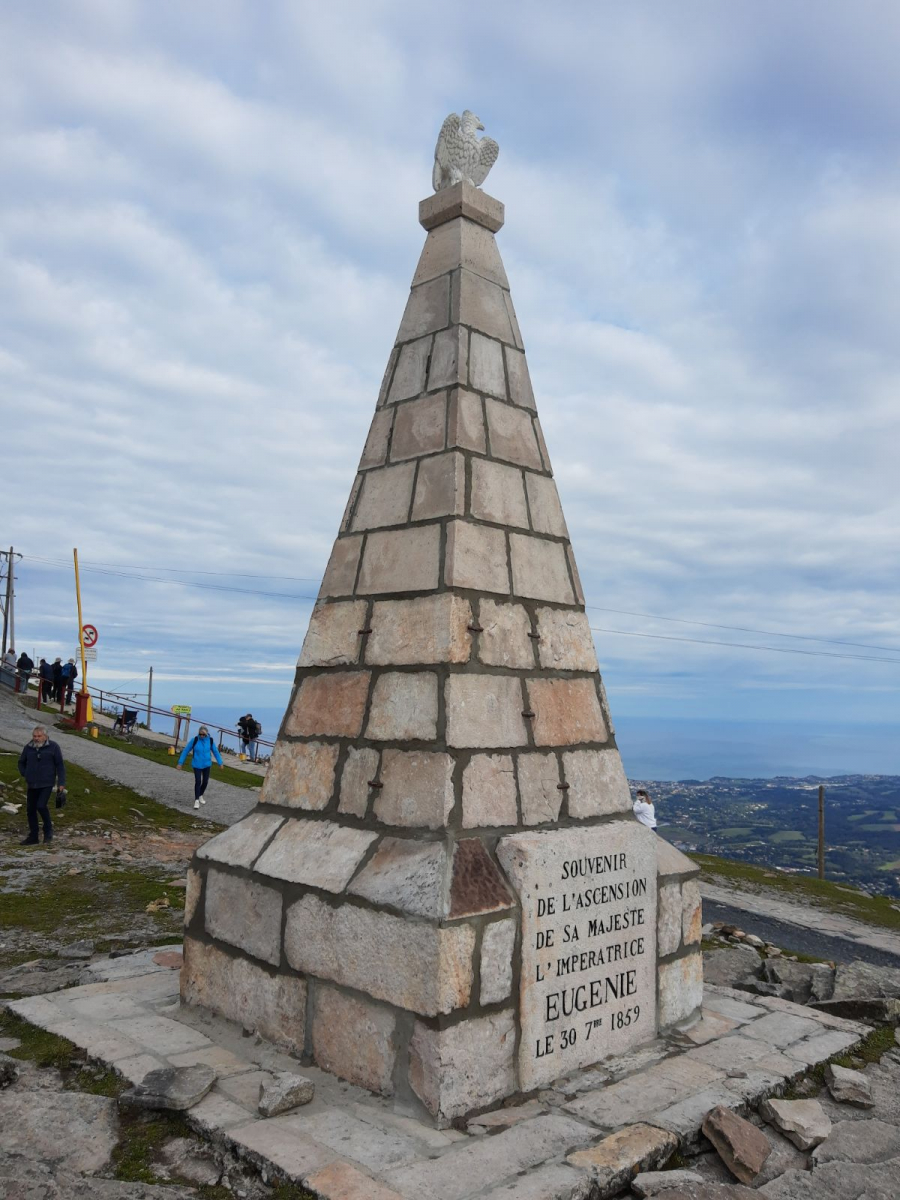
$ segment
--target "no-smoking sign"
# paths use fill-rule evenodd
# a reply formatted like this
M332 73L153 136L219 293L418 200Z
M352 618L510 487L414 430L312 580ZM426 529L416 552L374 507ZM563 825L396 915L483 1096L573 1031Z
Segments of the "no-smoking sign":
M85 624L82 628L83 643L86 648L90 648L96 645L98 638L98 631L93 625Z

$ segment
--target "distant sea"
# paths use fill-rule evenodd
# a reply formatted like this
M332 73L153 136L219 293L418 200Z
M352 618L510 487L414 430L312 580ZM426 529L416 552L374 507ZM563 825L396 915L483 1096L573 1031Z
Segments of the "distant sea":
M632 717L616 717L616 736L628 777L643 780L709 779L712 775L736 778L770 778L774 776L869 774L900 775L900 743L895 725L824 725L818 722L768 722ZM194 708L203 720L232 727L244 708L200 704ZM254 707L253 714L262 724L265 738L275 739L284 713L280 707ZM154 721L155 728L164 729L166 722Z

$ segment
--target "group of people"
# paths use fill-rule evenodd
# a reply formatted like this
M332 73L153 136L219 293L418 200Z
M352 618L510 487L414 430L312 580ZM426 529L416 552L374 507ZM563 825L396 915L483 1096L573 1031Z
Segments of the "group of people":
M65 664L58 656L52 664L46 658L40 658L38 670L39 683L40 703L62 703L71 704L78 671L74 658L70 658ZM15 649L11 647L6 652L3 658L3 665L5 669L18 674L20 682L16 690L27 691L28 682L35 667L33 659L24 650L17 658Z

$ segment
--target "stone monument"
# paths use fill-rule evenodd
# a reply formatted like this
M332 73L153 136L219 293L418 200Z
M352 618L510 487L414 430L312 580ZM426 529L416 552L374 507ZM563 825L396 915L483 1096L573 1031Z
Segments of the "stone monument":
M635 1046L694 1014L701 1000L700 903L693 864L635 820L584 606L584 598L536 409L521 335L495 236L504 222L504 205L477 188L498 153L474 136L479 120L468 113L445 120L436 152L435 193L418 207L427 234L353 486L300 655L294 688L256 810L197 850L188 881L182 996L278 1041L337 1075L410 1106L421 1103L437 1124L446 1124Z

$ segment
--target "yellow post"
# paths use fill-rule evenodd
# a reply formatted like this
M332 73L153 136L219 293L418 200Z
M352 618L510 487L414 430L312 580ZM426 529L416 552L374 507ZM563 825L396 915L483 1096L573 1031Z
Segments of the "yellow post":
M74 563L78 620L78 630L81 664L82 668L80 697L84 697L80 705L76 702L76 726L80 721L82 728L84 722L92 720L92 708L86 682L86 661L84 652L83 623L77 548L73 550L74 558Z

